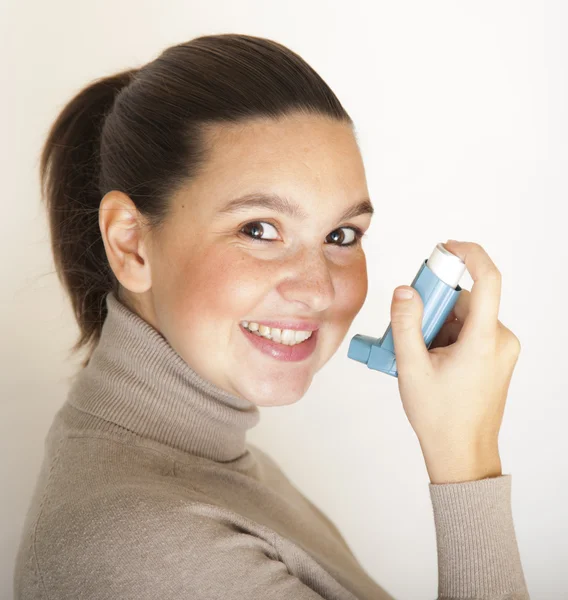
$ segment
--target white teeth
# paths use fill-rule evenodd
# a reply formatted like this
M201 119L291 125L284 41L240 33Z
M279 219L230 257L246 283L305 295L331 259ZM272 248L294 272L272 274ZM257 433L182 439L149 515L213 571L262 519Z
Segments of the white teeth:
M295 342L295 331L291 330L284 329L281 334L281 343L290 345Z
M309 331L301 331L273 328L253 322L243 321L241 323L243 326L256 334L279 343L286 345L294 345L302 342L311 337L313 332Z

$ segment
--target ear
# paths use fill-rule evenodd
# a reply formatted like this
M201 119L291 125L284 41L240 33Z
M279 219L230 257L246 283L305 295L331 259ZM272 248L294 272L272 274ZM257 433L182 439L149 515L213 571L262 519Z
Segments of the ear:
M129 196L122 192L115 190L109 192L102 198L99 209L99 225L109 263L117 279L124 288L135 293L143 293L150 289L152 284L151 269L146 246L147 224Z

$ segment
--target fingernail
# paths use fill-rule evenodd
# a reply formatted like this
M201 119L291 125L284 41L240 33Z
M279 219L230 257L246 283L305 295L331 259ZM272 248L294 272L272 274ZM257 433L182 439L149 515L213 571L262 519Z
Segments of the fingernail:
M410 290L406 288L399 288L401 289L396 289L394 293L396 299L406 300L412 298L414 293Z

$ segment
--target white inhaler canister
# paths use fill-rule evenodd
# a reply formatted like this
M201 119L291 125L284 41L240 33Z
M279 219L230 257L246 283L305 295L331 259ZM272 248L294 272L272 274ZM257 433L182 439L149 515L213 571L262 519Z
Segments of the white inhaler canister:
M423 262L411 285L420 295L424 306L424 311L422 325L422 332L427 349L438 333L455 304L462 289L458 284L466 269L465 263L458 257L447 250L442 243L438 243L429 257ZM358 334L351 339L348 351L348 357L354 360L365 363L370 368L398 377L391 323L382 338L373 338L369 336Z

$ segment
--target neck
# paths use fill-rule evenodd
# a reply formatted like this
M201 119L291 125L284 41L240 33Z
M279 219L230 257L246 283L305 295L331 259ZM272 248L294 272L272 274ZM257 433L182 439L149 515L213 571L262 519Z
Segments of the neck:
M112 291L106 295L107 315L103 325L101 336L88 364L77 376L70 390L68 402L77 409L94 417L105 420L139 435L189 453L223 462L235 460L246 452L246 431L257 424L260 418L258 407L249 401L225 391L196 373L181 357L158 331L120 301Z

